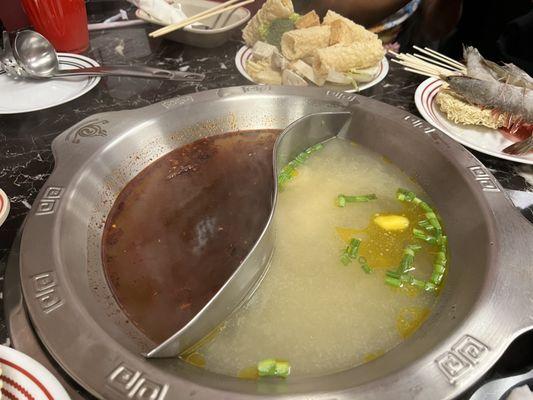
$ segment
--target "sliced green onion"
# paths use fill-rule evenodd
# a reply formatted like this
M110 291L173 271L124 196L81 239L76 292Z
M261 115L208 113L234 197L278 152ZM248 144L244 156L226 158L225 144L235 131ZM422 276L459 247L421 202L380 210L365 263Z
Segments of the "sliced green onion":
M405 285L409 285L417 288L423 290L430 292L432 291L436 291L437 287L433 282L427 282L418 279L409 274L405 273L398 277L396 272L392 271L387 271L385 281L388 284L395 287L404 287Z
M348 247L348 253L350 257L350 258L354 259L358 257L357 256L361 240L354 238L352 238Z
M404 202L410 202L419 206L424 212L426 219L417 223L427 231L431 231L434 235L428 235L424 232L418 229L413 229L413 235L418 239L423 240L432 245L439 245L439 250L435 257L433 271L429 281L424 283L423 289L427 291L436 291L438 287L442 282L446 270L447 258L446 260L447 248L447 237L443 235L443 230L436 213L427 203L417 197L413 192L399 188L396 195L398 200ZM421 282L413 281L417 287L423 288Z
M290 373L290 368L291 370L290 364L286 361L278 361L274 359L266 359L261 361L257 365L257 371L259 376L274 376L286 378Z
M422 289L425 287L425 282L416 278L409 274L403 274L400 278L400 282Z
M438 252L435 258L433 272L431 277L430 282L437 286L441 283L443 278L446 271L447 257L446 258L447 248L447 237L442 235L440 242L440 247Z
M349 243L348 245L344 250L341 256L340 260L343 265L347 265L353 260L357 259L359 247L360 247L361 241L360 239L352 238ZM364 260L364 257L360 257L360 259L363 258Z
M276 368L276 360L274 359L264 359L266 360L259 361L257 365L257 369L259 377L260 376L274 376Z
M341 263L346 266L352 261L348 253L344 252L343 253L340 258Z
M369 274L373 272L373 268L369 265L365 257L361 256L358 259L359 263L361 267L365 273Z
M291 367L289 363L285 361L277 361L276 363L275 372L275 376L281 377L285 378L289 376Z
M278 186L282 187L283 185L291 179L291 177L285 173L280 173L278 176Z
M301 164L303 164L310 156L311 155L305 152L302 152L296 156L295 161Z
M366 263L362 263L361 265L360 263L361 267L365 273L369 274L373 272L373 268L371 267Z
M387 276L385 279L385 282L390 285L394 287L402 287L402 283L400 280L400 279Z
M438 220L434 211L428 211L430 212L426 212L425 216L429 222L437 232L437 237L441 235L442 229L442 228L439 221Z
M436 291L438 286L431 282L426 282L425 285L424 290L430 292Z
M405 189L399 188L397 191L397 192L396 196L399 201L406 202L412 202L416 197L416 195L412 192Z
M435 237L428 235L421 230L414 228L412 232L415 238L418 239L422 240L432 245L436 245L440 242Z
M346 203L366 202L377 199L377 196L375 194L359 195L352 195L354 196L339 194L337 198L337 205L340 207L344 207Z
M348 245L343 252L341 256L341 261L344 265L348 265L351 261L352 260L357 258L357 255L359 247L361 242L359 239L354 238L352 239L351 239Z
M311 154L323 148L324 146L321 142L310 147L297 155L294 160L290 161L287 165L283 167L278 175L278 185L280 190L284 188L282 187L295 176L296 172L296 168L301 165L309 158Z
M413 278L409 283L410 285L415 287L419 289L424 289L426 284L424 281Z
M424 229L430 231L434 230L434 228L430 223L428 220L423 220L418 222L418 225Z
M324 148L324 145L321 143L317 143L306 150L306 152L308 152L310 153L318 151Z
M421 207L424 212L427 219L430 224L437 232L436 238L438 238L442 232L442 228L434 210L425 202L416 196L416 194L410 191L399 188L397 192L396 196L399 201L413 203Z
M401 278L401 274L396 271L388 270L386 272L386 276L389 277L397 279L399 279Z
M442 273L433 272L431 276L430 281L431 282L438 286L441 283L444 276Z
M415 252L421 249L421 246L417 245L409 245L405 247L400 265L397 271L400 275L402 275L409 271L413 270L414 258Z
M349 196L345 196L346 201L349 202L366 202L377 199L377 196L374 194L369 194L365 195L359 195Z

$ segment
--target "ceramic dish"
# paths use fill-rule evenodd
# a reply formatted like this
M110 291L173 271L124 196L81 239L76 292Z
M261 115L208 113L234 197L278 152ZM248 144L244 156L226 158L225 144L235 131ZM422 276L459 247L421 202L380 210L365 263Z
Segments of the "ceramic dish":
M25 80L15 79L9 76L4 72L0 70L0 93L9 93L9 96L0 96L0 114L13 114L34 111L48 108L68 102L81 96L89 91L97 85L101 77L73 77L57 79L42 80L38 81L34 80ZM100 66L97 62L87 57L78 54L62 53L58 54L60 69L73 69Z
M5 192L1 189L0 190L0 226L4 223L9 213L10 209L10 204L9 199Z
M235 59L235 63L238 70L245 78L251 82L255 83L247 72L245 68L246 63L252 56L252 50L249 46L244 46L239 49L236 55ZM388 61L385 56L380 63L380 67L379 72L373 80L369 82L360 84L357 89L348 89L343 91L351 93L361 91L369 88L377 84L383 80L388 73L389 69L389 65ZM341 90L345 87L339 86L331 86L336 90Z
M0 378L2 385L2 392L3 398L14 400L32 399L33 400L69 400L70 398L68 394L54 376L42 365L28 356L18 351L5 346L0 346L0 366L2 370L2 374Z
M232 34L250 18L250 11L245 8L241 7L232 11L223 13L218 16L211 17L201 21L202 25L196 26L188 26L182 29L170 33L164 36L166 39L197 47L212 48L220 46L227 42L232 36ZM180 1L183 12L188 16L192 16L220 4L216 2L207 0L183 0ZM166 25L155 19L139 8L136 12L136 17L159 27ZM206 25L212 29L208 29L202 28Z
M440 110L436 104L435 97L443 83L440 79L434 78L428 78L419 85L415 93L415 103L419 112L425 120L437 128L456 141L472 149L488 155L512 161L528 164L533 164L533 153L521 155L512 155L504 153L502 150L513 143L497 130L479 126L469 126L456 124L448 120Z

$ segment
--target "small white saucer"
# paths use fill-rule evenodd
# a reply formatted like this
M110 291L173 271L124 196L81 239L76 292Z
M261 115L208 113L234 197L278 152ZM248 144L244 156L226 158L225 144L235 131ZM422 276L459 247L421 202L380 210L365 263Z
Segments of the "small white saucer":
M80 77L42 80L38 80L15 79L7 75L4 71L0 70L0 114L13 114L39 110L62 104L77 98L86 93L96 86L100 80L100 77ZM60 69L71 69L100 66L97 62L87 57L78 54L60 53L58 55L60 65Z

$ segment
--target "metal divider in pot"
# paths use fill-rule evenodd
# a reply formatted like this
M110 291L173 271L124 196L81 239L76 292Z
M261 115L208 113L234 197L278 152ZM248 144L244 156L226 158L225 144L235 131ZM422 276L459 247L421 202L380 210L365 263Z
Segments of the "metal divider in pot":
M351 114L347 112L327 112L306 115L289 125L280 135L274 145L272 154L273 164L272 178L274 182L274 193L272 199L272 206L269 217L264 228L257 241L244 260L235 270L233 274L213 297L187 324L158 346L147 353L146 358L155 358L174 357L199 342L210 334L253 295L255 289L259 286L261 279L268 271L268 267L274 248L274 235L271 227L275 212L278 192L278 185L277 178L282 167L307 148L343 133L351 120Z

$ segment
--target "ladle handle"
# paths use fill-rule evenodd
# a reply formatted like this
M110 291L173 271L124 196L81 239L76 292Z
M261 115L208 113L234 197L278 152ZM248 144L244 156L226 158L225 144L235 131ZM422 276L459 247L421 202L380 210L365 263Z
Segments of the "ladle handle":
M512 376L494 380L484 384L480 388L475 391L470 400L501 400L512 389L517 387L522 384L526 384L533 379L533 370L529 371L529 372L519 375Z
M53 77L91 76L126 76L144 78L159 79L181 81L193 81L197 82L201 81L205 78L205 74L177 71L172 71L144 66L99 66L97 67L93 67L69 70L61 70L55 73Z

